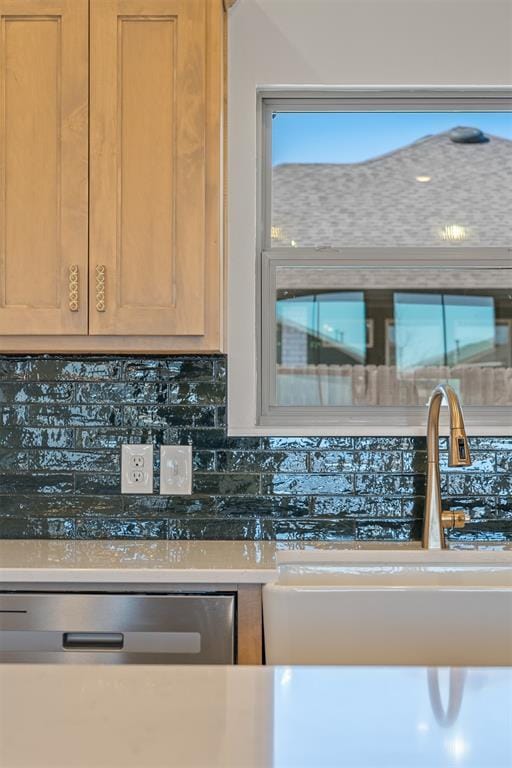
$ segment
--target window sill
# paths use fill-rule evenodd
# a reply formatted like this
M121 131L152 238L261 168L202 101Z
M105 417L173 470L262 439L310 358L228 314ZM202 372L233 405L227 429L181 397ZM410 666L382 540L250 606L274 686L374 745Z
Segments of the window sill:
M369 424L364 426L357 426L349 425L341 427L323 426L307 426L291 427L267 426L263 425L248 427L240 427L232 426L228 428L228 436L235 437L267 436L292 437L298 437L319 436L324 437L349 436L419 436L424 437L426 433L426 426L401 426L395 427ZM502 425L477 426L467 425L467 433L469 437L511 437L512 429L510 425ZM440 436L447 436L449 432L448 426L440 425Z

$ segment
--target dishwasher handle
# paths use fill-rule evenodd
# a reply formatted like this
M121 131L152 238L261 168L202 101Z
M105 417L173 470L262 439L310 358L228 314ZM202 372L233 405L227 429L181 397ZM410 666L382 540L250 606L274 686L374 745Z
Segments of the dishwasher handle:
M62 645L64 650L91 650L98 651L119 650L123 649L124 641L124 636L122 633L104 632L67 632L63 634Z

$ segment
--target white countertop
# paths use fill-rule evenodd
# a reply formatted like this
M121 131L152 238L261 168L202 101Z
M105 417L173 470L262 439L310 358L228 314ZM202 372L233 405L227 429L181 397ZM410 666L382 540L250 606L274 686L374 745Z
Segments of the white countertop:
M133 541L108 540L104 541L26 540L0 540L0 584L32 583L159 583L200 583L205 584L264 583L276 580L276 557L293 558L295 554L302 562L320 552L343 558L347 562L361 562L370 551L372 561L387 562L444 562L448 559L472 557L477 549L480 563L505 559L509 563L512 556L510 544L491 546L460 545L458 549L439 552L426 552L416 543L401 544L389 542L265 542L243 541Z
M110 540L102 541L0 540L0 583L32 582L59 583L67 582L150 583L263 583L275 577L275 545L269 542L215 541L131 541Z
M359 768L509 768L512 764L512 668L432 669L409 667L220 667L17 665L0 665L0 765L4 768L165 768Z

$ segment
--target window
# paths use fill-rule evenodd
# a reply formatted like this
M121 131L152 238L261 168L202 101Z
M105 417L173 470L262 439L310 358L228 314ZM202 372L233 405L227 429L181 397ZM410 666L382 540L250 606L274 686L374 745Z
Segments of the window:
M423 423L429 394L437 382L448 382L458 391L470 425L512 422L512 101L490 93L474 96L440 93L406 96L379 93L327 98L262 98L263 131L261 224L259 257L261 270L260 423L264 425L376 425L411 426Z

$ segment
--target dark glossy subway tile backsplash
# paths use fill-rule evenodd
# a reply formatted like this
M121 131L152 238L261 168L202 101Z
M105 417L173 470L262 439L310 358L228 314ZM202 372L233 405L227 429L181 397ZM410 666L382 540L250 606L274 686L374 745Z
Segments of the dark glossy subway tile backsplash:
M387 539L403 541L420 538L424 503L426 448L424 439L413 437L228 437L226 433L226 360L223 356L137 357L0 356L0 537L175 539ZM447 508L468 510L472 524L452 535L459 539L512 539L512 437L472 438L473 466L462 471L447 468L446 441L441 441L442 484ZM174 497L158 496L158 471L153 496L120 495L120 445L124 443L193 444L193 496Z

